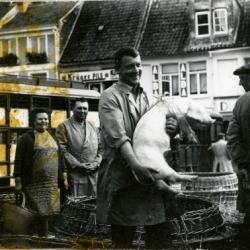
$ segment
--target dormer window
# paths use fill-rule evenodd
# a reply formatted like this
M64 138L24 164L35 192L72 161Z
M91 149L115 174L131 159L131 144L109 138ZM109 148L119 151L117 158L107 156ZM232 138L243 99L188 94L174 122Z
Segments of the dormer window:
M201 12L197 12L196 15L195 23L196 27L196 36L199 37L209 36L210 34L210 18L209 11L203 11Z
M213 13L213 19L214 33L217 34L224 34L228 32L227 17L227 13L226 9L215 9Z

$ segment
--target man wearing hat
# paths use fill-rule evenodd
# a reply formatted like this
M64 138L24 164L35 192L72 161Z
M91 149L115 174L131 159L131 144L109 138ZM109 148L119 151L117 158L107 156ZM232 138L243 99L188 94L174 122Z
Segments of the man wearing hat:
M245 213L245 217L242 229L240 233L241 238L249 247L250 245L250 181L250 64L247 64L239 68L234 71L234 75L238 75L240 79L240 83L246 92L238 99L233 110L233 116L228 128L227 135L228 144L227 145L233 159L237 166L238 170L239 190L237 204L239 211Z

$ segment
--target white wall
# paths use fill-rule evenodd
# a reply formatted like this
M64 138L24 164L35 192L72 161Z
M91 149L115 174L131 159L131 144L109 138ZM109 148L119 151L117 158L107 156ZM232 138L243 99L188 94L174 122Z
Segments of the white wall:
M227 49L201 53L194 53L182 56L169 57L163 58L148 59L142 61L143 65L142 83L147 91L153 93L152 72L152 65L158 65L159 69L159 80L161 86L161 65L168 63L187 63L193 61L207 61L207 72L208 94L196 96L194 95L188 95L190 97L211 110L219 112L223 115L225 113L231 112L238 97L244 92L243 88L239 84L239 80L237 76L233 75L233 71L245 63L245 58L250 58L250 48L237 48L233 49ZM227 107L227 110L221 110L221 101L223 108Z
M149 64L144 64L143 63L142 68L141 85L145 91L146 91L150 102L152 102L153 87L152 80L152 66Z

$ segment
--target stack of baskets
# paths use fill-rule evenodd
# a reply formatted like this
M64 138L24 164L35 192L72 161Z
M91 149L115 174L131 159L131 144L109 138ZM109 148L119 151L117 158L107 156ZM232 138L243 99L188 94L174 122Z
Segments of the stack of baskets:
M193 195L202 198L208 199L218 205L223 213L227 217L231 215L229 214L234 214L236 210L237 199L238 187L238 181L236 173L204 173L206 172L200 173L195 172L193 173L186 173L184 174L196 175L199 177L193 182L183 182L181 186L182 192L187 195ZM231 218L224 218L229 219Z

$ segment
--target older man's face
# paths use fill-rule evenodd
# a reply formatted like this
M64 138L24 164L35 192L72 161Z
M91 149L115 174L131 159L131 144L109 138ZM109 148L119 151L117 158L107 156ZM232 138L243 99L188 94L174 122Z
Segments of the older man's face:
M75 105L73 109L73 113L74 117L78 122L82 122L85 121L87 116L89 107L88 102L82 102L76 101Z
M120 80L124 83L130 85L130 86L134 86L137 85L140 81L141 76L142 72L141 59L139 55L137 57L127 56L123 56L121 62L121 64L118 70Z
M238 84L242 85L245 90L246 91L250 91L250 75L239 75L240 81L240 83Z

